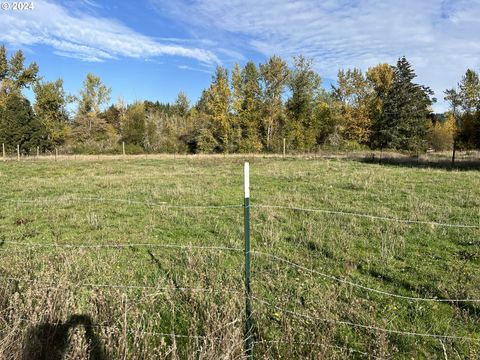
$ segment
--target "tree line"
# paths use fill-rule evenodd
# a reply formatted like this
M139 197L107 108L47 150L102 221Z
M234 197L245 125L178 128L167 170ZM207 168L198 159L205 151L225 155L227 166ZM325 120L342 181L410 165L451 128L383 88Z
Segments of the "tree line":
M236 64L231 71L218 65L208 87L202 93L196 104L192 105L184 93L180 91L174 103L139 101L129 104L120 99L114 104L110 104L111 90L98 76L87 74L80 92L74 95L65 93L62 79L46 82L39 74L39 68L34 62L26 66L23 51L17 51L8 59L6 47L0 45L0 140L10 152L19 144L23 153L29 153L38 147L45 152L61 146L78 153L119 153L123 141L129 153L152 152L205 153L223 153L280 152L285 138L289 151L304 152L316 151L319 147L348 150L371 149L389 149L420 152L427 149L446 150L453 146L463 149L480 148L480 83L478 73L469 68L455 88L446 90L444 96L450 105L450 110L443 114L432 114L432 104L436 101L432 90L426 86L415 83L415 72L405 57L400 58L395 65L379 64L368 69L365 73L358 69L340 69L335 84L330 90L323 89L321 76L315 71L313 61L302 56L295 57L291 66L282 58L274 56L258 66L250 60L242 67ZM25 88L32 88L34 96L33 105L23 94ZM68 111L70 105L75 104L75 111Z

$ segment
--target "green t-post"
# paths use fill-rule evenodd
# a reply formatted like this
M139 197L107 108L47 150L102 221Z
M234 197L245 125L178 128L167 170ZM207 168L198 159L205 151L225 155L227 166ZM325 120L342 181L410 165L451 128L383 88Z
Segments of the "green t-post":
M246 304L245 311L246 309L245 332L245 354L247 359L253 359L253 330L252 307L251 287L250 280L251 261L250 242L250 219L249 196L249 163L245 161L244 168L244 191L245 195L244 200L244 223L245 245L245 298Z

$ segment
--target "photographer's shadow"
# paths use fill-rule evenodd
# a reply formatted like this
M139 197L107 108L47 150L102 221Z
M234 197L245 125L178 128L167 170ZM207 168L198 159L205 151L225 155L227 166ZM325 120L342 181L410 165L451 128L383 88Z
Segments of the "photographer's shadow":
M27 360L62 360L67 352L70 339L70 330L79 327L83 327L85 331L85 337L88 345L87 354L87 359L92 360L105 360L106 358L101 340L94 331L94 326L89 315L72 315L66 322L52 323L42 323L31 328L28 332L26 336L23 348L23 355L22 359Z

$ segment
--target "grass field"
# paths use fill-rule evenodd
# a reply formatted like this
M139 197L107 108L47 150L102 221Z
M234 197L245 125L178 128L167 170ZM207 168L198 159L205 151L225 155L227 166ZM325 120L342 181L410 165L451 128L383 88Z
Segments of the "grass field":
M12 162L0 163L1 208L0 213L0 357L4 359L34 358L43 352L56 351L59 359L83 359L90 350L90 358L135 359L161 358L224 359L242 358L244 317L243 272L243 159L239 157L157 159ZM364 289L320 275L325 274L363 286L406 297L445 299L480 299L480 172L368 163L343 159L281 159L256 157L251 159L252 279L256 358L369 359L480 359L480 302L451 302L405 299ZM357 216L352 213L418 221L411 223ZM312 208L351 213L345 214L288 209L283 207ZM424 222L469 225L473 227L454 227ZM129 246L89 247L90 245L137 244Z

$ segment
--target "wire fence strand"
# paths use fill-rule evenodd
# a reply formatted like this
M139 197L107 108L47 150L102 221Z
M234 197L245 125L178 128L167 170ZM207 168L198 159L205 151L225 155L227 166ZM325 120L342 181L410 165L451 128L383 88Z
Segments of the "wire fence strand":
M408 219L396 218L394 217L380 216L362 213L341 211L324 209L316 208L308 208L288 206L276 205L253 204L249 206L252 208L281 209L287 210L309 212L314 212L328 214L366 218L374 220L379 220L395 222L414 224L420 224L438 226L442 227L463 228L480 228L480 225L461 224L440 222L434 221L427 221Z
M189 292L199 292L238 293L243 294L243 291L223 288L219 289L211 287L204 288L184 287L169 286L165 287L156 286L140 285L109 284L89 283L74 283L62 282L62 287L83 288L102 288L113 289L136 290L148 290L155 291L147 295L151 296L170 291ZM56 284L49 283L38 279L30 279L13 277L0 275L0 279L2 279L11 282L21 282L35 284L42 288L55 289L59 289L58 283Z
M46 243L36 243L8 241L3 240L0 245L10 245L24 247L44 247L55 248L78 249L122 249L134 247L168 248L186 250L197 250L243 252L244 249L235 247L217 246L184 245L172 244L140 243L108 244L68 244ZM326 279L341 283L367 291L381 295L405 300L409 301L426 302L453 303L463 303L467 302L480 303L480 299L472 299L468 298L462 299L454 299L418 297L402 295L389 292L373 288L342 278L329 274L324 273L314 269L301 265L282 257L267 252L257 251L255 250L250 252L254 255L264 256L283 263L295 268L320 276Z
M402 330L382 328L377 326L367 325L355 323L349 321L339 320L333 319L321 318L306 314L302 314L297 312L280 307L262 299L256 297L252 297L257 301L265 305L287 314L297 317L311 320L318 321L333 323L341 325L372 330L386 333L395 334L406 336L423 337L440 339L461 340L475 342L480 342L480 338L476 338L452 335L446 335L414 332Z
M154 207L177 209L217 209L240 208L244 206L243 204L206 205L190 204L174 204L163 202L142 201L130 199L108 198L102 198L86 196L79 197L73 196L68 197L61 197L45 199L26 200L1 198L0 201L16 203L26 203L37 204L64 201L76 201L109 202L124 203L130 205L142 205ZM395 217L382 216L363 213L327 209L277 205L259 204L251 204L251 208L281 209L294 211L313 212L344 216L348 216L365 218L373 220L378 220L411 224L422 224L442 227L461 228L467 228L480 229L480 225L464 224L422 220L407 219Z
M347 347L337 346L338 345L327 344L316 342L302 341L280 340L259 340L254 342L254 344L278 344L301 345L309 345L321 347L326 347L339 350L340 351L346 351L350 353L355 353L370 357L376 359L385 359L382 357L378 357L362 351Z
M298 264L287 259L265 252L256 251L252 251L252 254L257 254L263 256L269 257L277 261L283 262L288 265L299 269L305 271L318 275L326 279L349 285L355 287L371 292L382 295L406 300L413 301L436 302L450 302L454 303L467 302L480 302L480 299L453 299L431 298L417 297L400 295L369 287L353 282L352 281L321 272Z
M120 249L136 247L146 247L153 248L157 247L162 248L168 248L190 250L188 249L197 250L212 250L225 251L240 252L245 250L240 248L221 246L213 246L191 245L168 244L148 243L126 243L104 244L72 244L50 243L41 243L23 242L3 240L0 241L0 245L9 245L23 247L42 247L65 248L79 249L83 248L88 249L98 249L105 248Z
M68 197L45 198L41 199L41 198L32 200L10 199L6 198L0 199L0 201L15 203L36 204L58 203L62 201L69 202L81 201L90 202L108 202L123 203L129 205L143 205L153 207L180 209L216 209L239 208L244 206L241 204L207 205L189 204L173 204L165 202L157 202L128 199L110 198L104 198L85 196L66 196Z

